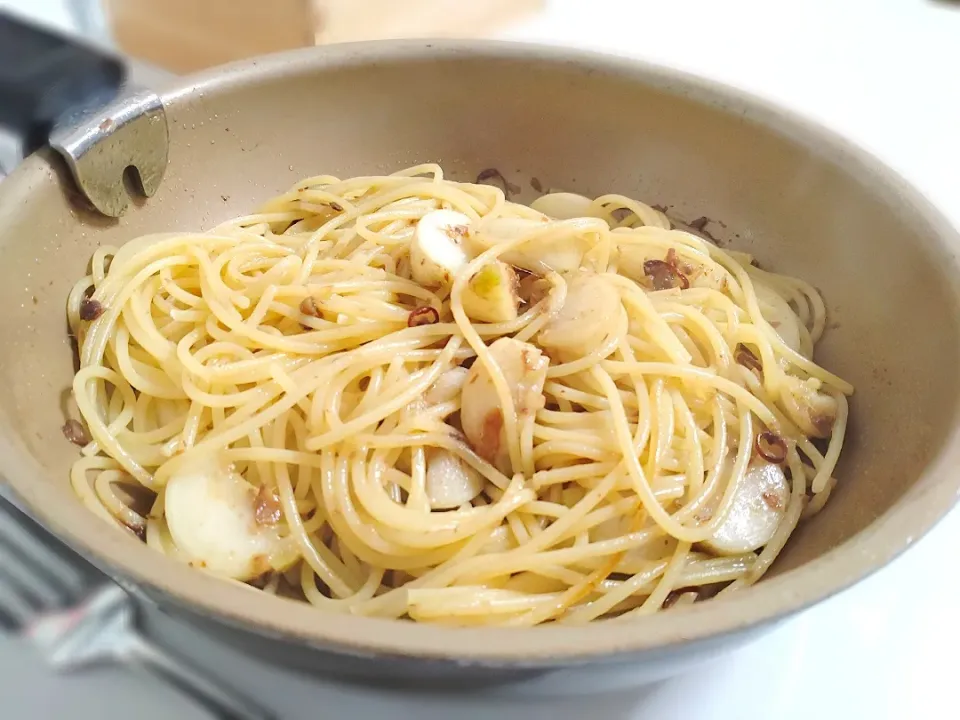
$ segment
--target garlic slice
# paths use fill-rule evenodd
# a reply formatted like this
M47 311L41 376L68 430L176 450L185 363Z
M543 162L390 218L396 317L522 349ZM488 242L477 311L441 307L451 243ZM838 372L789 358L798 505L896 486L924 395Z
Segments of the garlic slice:
M825 439L831 436L838 410L837 400L832 396L819 391L820 384L818 380L812 379L802 380L792 376L785 376L785 390L781 395L781 404L788 417L794 422L803 433L809 437Z
M464 242L469 232L470 218L462 213L451 210L435 210L425 214L418 222L410 248L411 272L414 280L423 285L436 286L451 282L456 273L468 264L470 259L464 247Z
M766 545L773 536L785 516L790 496L790 486L780 465L761 463L752 465L748 468L734 498L729 512L712 537L702 543L705 548L719 555L736 555L754 551Z
M531 208L551 218L559 220L592 216L590 212L593 200L583 195L567 192L553 192L538 197L530 204Z
M168 480L164 495L165 518L174 543L191 564L221 576L241 580L249 580L273 569L282 569L294 559L291 540L281 538L277 524L264 523L265 513L258 511L258 490L215 455L199 455L191 461L182 455L181 465Z
M458 366L443 372L426 392L423 397L427 405L436 405L453 400L460 394L469 374L468 369Z
M799 328L801 322L799 318L783 297L774 290L756 281L753 287L756 294L762 317L773 326L776 333L786 345L796 352L801 353L801 346Z
M469 280L461 296L464 310L472 320L491 323L507 322L517 318L520 299L518 295L518 280L514 269L500 260L481 267Z
M513 249L503 253L500 257L504 262L537 274L544 274L546 269L561 273L576 271L580 267L586 252L591 246L590 234L608 227L602 220L591 218L578 218L570 220L551 221L546 218L540 220L527 218L507 217L497 217L479 227L472 237L472 241L481 251L500 243L518 239L526 235L537 236Z
M570 277L567 282L567 291L564 303L555 316L543 327L538 336L538 344L544 347L582 355L587 353L601 343L607 335L615 331L616 323L622 306L619 294L615 287L601 276L587 272L581 272Z
M506 474L512 474L508 445L504 429L504 412L492 378L485 365L479 360L472 366L462 393L461 420L463 431L475 452ZM504 336L490 345L489 351L503 374L511 394L518 421L531 418L545 403L543 392L549 360L533 345Z
M457 508L471 501L481 493L484 485L482 476L455 454L442 448L429 448L426 454L427 467L425 480L426 484L426 493L432 510L444 510Z

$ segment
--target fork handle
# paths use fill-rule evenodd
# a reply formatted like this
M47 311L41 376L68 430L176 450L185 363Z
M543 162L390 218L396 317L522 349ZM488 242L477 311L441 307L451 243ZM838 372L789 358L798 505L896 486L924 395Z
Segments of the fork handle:
M141 670L153 677L162 680L190 698L213 714L219 720L276 720L276 716L251 699L240 695L234 690L225 688L223 684L191 661L153 644L138 633L131 630L127 633L119 653L128 666Z

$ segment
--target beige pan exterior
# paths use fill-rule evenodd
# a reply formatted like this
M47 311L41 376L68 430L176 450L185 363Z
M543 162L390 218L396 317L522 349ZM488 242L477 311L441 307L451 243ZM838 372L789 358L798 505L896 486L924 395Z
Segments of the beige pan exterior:
M116 573L195 612L296 644L370 656L408 656L467 663L543 666L573 664L624 653L638 659L737 634L813 604L870 574L918 539L954 504L960 484L960 306L957 232L923 198L877 161L819 127L739 92L662 68L572 51L497 43L416 41L333 46L262 58L188 78L162 94L170 129L170 163L159 192L115 222L79 209L61 163L46 152L31 157L0 185L0 331L0 472L35 514L70 543ZM532 199L531 181L588 194L618 192L666 205L681 219L708 216L719 239L756 254L763 265L808 279L824 292L832 323L816 359L856 385L848 440L838 472L840 483L825 510L797 531L768 579L736 596L652 616L634 625L600 623L580 628L549 626L526 631L456 629L331 614L215 579L161 556L82 508L69 487L68 469L78 450L60 435L73 364L64 315L65 298L97 246L155 231L204 228L246 211L306 175L382 173L425 160L440 162L454 178L471 179L483 168L496 167Z

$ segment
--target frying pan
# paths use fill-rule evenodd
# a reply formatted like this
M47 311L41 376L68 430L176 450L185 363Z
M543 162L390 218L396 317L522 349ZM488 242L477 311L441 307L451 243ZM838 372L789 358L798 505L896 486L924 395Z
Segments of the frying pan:
M184 79L159 92L124 98L80 126L58 134L0 184L0 329L0 453L5 480L44 524L110 573L134 585L159 608L262 657L308 670L449 686L512 681L562 669L586 678L625 676L638 680L665 674L739 645L780 620L864 578L916 541L953 505L957 494L960 315L958 234L927 201L886 168L845 140L757 98L667 69L563 49L483 42L406 41L333 46L250 60ZM701 217L719 243L754 253L762 265L808 279L822 290L831 325L818 352L818 362L855 384L848 441L837 474L840 482L825 510L799 528L768 577L756 586L721 599L671 610L632 624L602 622L578 628L556 625L523 630L465 629L337 615L216 579L160 555L83 509L68 487L68 469L77 452L60 434L74 362L64 319L65 298L96 248L154 231L204 229L249 210L306 175L383 173L426 160L441 163L453 179L472 180L484 168L497 167L525 202L535 197L534 185L589 194L618 192L668 206L668 213L687 222Z

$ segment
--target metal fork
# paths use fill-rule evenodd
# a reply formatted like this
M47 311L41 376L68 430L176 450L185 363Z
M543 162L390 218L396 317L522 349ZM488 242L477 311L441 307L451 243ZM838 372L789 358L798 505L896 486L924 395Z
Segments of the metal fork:
M57 671L73 671L100 664L119 664L141 670L169 684L222 720L273 720L273 714L211 676L188 660L152 643L137 630L137 604L126 591L64 545L0 493L0 624L28 639Z

